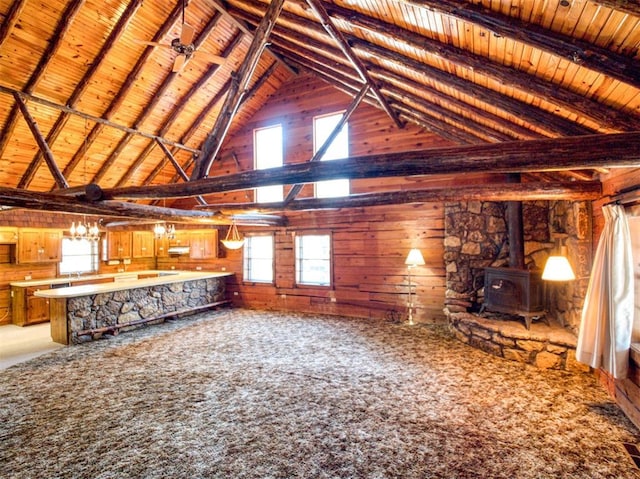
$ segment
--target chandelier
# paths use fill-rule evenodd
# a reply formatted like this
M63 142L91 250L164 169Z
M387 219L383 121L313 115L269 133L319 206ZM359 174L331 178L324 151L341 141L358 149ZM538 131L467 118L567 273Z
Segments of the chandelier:
M230 227L224 240L221 240L222 244L228 249L233 250L239 249L243 246L244 242L244 238L241 237L238 231L234 220Z
M73 221L69 231L72 239L85 239L91 241L98 241L100 234L99 228L96 222L92 225L88 224L85 219L77 224Z
M169 239L175 239L175 226L171 224L166 226L164 223L158 223L154 226L153 230L155 237L159 239L165 237Z

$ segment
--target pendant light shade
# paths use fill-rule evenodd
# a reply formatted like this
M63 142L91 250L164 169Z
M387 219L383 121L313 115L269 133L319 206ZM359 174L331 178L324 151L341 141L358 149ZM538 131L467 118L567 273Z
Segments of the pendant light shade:
M245 239L241 237L238 231L234 220L230 227L224 240L221 241L225 248L232 250L236 250L242 248Z

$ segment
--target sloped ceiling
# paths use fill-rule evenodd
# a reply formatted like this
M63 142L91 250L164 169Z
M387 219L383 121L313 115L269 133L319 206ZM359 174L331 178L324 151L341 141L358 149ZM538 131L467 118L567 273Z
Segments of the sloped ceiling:
M256 52L271 3L255 0L128 1L122 0L0 0L0 186L41 193L95 182L104 189L169 184L181 168L182 182L204 176L194 173L194 155L216 154L216 145L204 145L208 135L221 140L247 121L282 84L302 70L313 74L355 97L367 87L363 100L382 109L401 127L406 121L420 125L459 146L640 131L640 5L639 1L523 0L504 1L412 0L285 0L261 54ZM184 34L183 21L193 28L193 55L188 58L167 46ZM249 70L237 111L224 111L226 98L243 72ZM568 173L573 179L590 180L598 173L598 169ZM219 131L220 115L228 115L228 130ZM179 71L172 71L177 57L187 62Z

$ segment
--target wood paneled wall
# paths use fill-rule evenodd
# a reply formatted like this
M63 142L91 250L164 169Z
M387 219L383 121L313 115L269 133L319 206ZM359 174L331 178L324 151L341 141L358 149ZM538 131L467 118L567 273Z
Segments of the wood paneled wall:
M273 285L248 284L242 281L242 251L228 252L218 265L237 273L229 288L236 305L253 308L313 312L369 317L400 316L405 320L407 296L405 257L411 247L421 248L427 264L412 271L417 288L418 321L442 321L445 284L443 260L443 205L430 203L353 209L286 213L290 223L286 228L262 229L252 231L271 231L275 234L276 254L276 279ZM351 101L349 97L316 79L302 75L285 84L252 119L245 127L227 141L218 160L213 165L210 176L227 174L253 169L253 129L281 123L284 133L285 164L307 162L313 155L313 117L346 110ZM386 152L396 152L449 145L442 138L410 124L399 130L383 112L366 104L361 104L349 121L350 155L359 155ZM326 231L332 233L334 253L334 285L333 289L295 287L293 235L310 230ZM373 183L393 189L412 189L424 180L396 178L352 181L352 193L369 192ZM216 201L244 202L253 200L253 191L240 191L214 197ZM439 185L461 184L465 178L440 177L436 180ZM299 197L312 196L313 185L306 185ZM251 233L248 229L240 228L240 232Z

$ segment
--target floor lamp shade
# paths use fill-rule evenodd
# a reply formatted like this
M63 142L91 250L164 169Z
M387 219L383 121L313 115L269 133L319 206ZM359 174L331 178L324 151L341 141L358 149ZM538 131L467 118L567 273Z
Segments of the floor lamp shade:
M405 261L405 264L411 266L424 265L425 261L419 249L414 248L410 250Z

